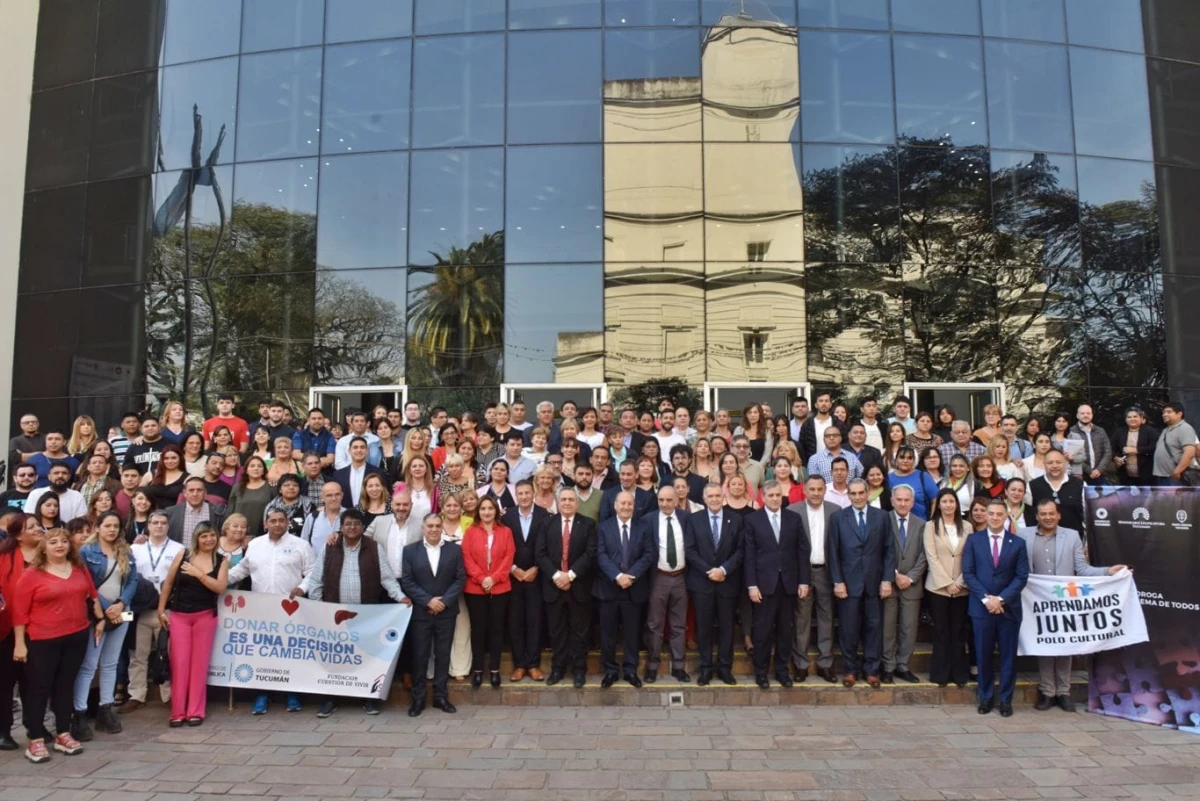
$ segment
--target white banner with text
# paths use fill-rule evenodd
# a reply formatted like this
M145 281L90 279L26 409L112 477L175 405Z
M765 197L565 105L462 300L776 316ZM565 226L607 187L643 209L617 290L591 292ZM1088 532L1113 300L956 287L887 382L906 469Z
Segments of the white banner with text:
M1030 575L1022 596L1023 617L1019 637L1019 655L1054 656L1075 656L1119 648L1148 641L1145 621L1132 572L1124 570L1114 576L1080 577Z

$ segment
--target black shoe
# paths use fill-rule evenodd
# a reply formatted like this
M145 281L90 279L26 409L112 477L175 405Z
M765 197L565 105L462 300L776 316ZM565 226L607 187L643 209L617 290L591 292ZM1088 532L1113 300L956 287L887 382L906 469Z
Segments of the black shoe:
M644 671L643 678L646 683L655 683L657 679L657 669L650 669L648 668Z
M794 672L794 681L797 683L802 683L806 681L808 677L809 673L807 669L801 669L797 668Z
M895 677L910 683L919 683L921 680L917 675L906 669L902 671L896 671L894 674Z
M610 689L617 679L617 673L606 673L602 679L600 685L602 689Z
M546 681L547 686L552 686L556 685L562 681L564 677L564 673L562 671L552 670Z
M893 673L889 671L884 671L880 677L881 682L885 684L893 684L894 682Z
M763 690L769 689L769 680L765 676L761 676L756 678L756 682L759 688Z
M575 673L573 680L573 686L577 689L581 689L585 686L586 682L586 673Z
M0 751L14 751L19 749L19 745L8 734L0 735Z
M499 671L492 671L490 678L490 684L493 689L499 689L501 685L501 677Z
M819 668L817 670L817 675L829 683L836 684L839 680L832 668Z
M122 725L116 714L111 704L104 704L99 706L97 717L97 727L106 732L112 734L116 734L122 732Z
M1055 698L1046 695L1039 691L1034 705L1035 711L1045 711L1055 704Z
M783 688L791 688L793 685L793 681L790 675L785 671L776 673L776 680Z
M737 681L730 671L726 670L719 670L717 676L724 684L732 686L737 684Z
M434 699L432 706L446 713L454 713L457 711L455 706L446 699Z
M968 683L978 683L978 673L970 673L968 679Z
M481 687L483 680L483 675L482 671L476 671L472 674L471 685L473 689L478 689Z
M633 672L624 674L623 680L635 688L641 688L643 684L642 680Z
M425 707L425 703L418 701L413 701L408 711L408 716L413 718L418 717L421 715Z
M337 703L332 699L325 699L320 705L317 712L317 718L328 718L337 708Z
M697 679L697 686L708 686L712 679L713 673L711 671L701 670Z
M380 699L368 699L363 702L363 709L367 715L373 716L381 714L382 710L382 705Z
M1059 695L1055 700L1060 708L1065 712L1075 713L1077 708L1069 696L1065 694L1063 695Z
M976 711L981 715L990 713L994 707L994 700L988 700L979 704Z
M1011 702L999 701L999 711L1001 716L1006 718L1013 716L1013 710Z
M682 667L681 669L673 670L671 674L673 678L682 683L691 683L691 677Z

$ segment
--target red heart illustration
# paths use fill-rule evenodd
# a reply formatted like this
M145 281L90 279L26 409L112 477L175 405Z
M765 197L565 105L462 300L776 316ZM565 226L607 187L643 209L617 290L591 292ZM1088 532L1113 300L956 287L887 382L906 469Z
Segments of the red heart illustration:
M291 616L299 607L298 601L284 598L281 602L281 606L288 616Z
M357 617L357 613L349 610L339 610L334 613L334 622L336 626L347 620Z

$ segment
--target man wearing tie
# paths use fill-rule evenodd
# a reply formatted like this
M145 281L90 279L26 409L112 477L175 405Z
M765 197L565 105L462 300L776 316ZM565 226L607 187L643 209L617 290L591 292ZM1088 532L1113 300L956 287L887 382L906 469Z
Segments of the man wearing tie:
M582 688L586 682L588 628L590 623L590 601L597 545L596 524L590 519L578 514L578 497L574 488L564 487L557 491L557 514L550 516L538 531L535 543L535 558L540 575L552 648L552 665L547 684L552 686L561 682L568 667L573 668L575 688Z
M796 513L804 519L811 544L810 564L811 568L811 589L808 596L798 601L796 609L793 660L795 667L795 680L801 682L806 680L809 670L808 650L811 633L813 612L815 607L817 622L817 675L831 683L838 681L832 669L833 623L833 605L832 584L827 567L827 535L832 529L832 517L840 508L832 504L824 503L826 481L820 474L811 474L805 484L805 500L788 506L788 510Z
M726 685L735 685L737 680L732 676L734 618L741 592L743 550L740 518L723 508L724 495L721 485L709 482L703 490L705 510L691 514L684 525L684 546L687 564L686 585L695 606L696 637L700 656L698 684L705 687L713 679L713 627L715 621L718 631L718 653L716 674Z
M674 486L661 486L658 491L659 512L644 518L652 523L657 547L656 572L650 594L647 621L647 664L643 679L650 684L656 682L665 627L670 624L670 642L671 675L681 682L690 682L690 677L684 669L687 608L686 580L684 576L686 565L683 532L683 519L677 510L678 498Z
M796 603L808 596L811 582L811 544L801 516L782 508L783 494L778 482L769 481L763 487L764 507L746 516L744 536L744 569L748 595L754 608L754 664L757 684L762 689L769 688L767 670L771 663L772 644L775 651L774 663L776 679L784 688L793 686L789 668L794 632Z
M1004 718L1013 715L1012 702L1016 681L1015 665L1022 611L1020 596L1029 576L1030 564L1025 541L1019 536L1006 532L1004 526L1008 511L1003 500L997 499L989 503L986 513L986 529L970 534L964 546L962 557L963 578L969 590L968 613L972 620L978 675L978 714L988 714L994 706L993 652L999 645L1000 659L999 711Z
M598 531L596 559L599 576L593 585L592 595L599 603L601 654L604 671L601 687L607 690L618 678L618 668L616 657L617 629L621 628L623 639L622 678L635 687L642 687L642 682L637 676L639 639L643 610L650 594L650 572L654 566L657 556L652 529L646 520L634 520L634 497L632 492L624 491L618 494L614 502L614 516L601 523Z
M911 486L898 484L892 492L893 511L888 515L896 557L892 594L883 603L883 667L882 682L891 684L894 677L917 684L920 680L909 668L909 661L915 648L925 574L928 566L924 545L923 534L926 521L912 513L914 494Z
M850 505L835 515L828 543L828 554L834 596L839 599L840 647L845 668L843 686L853 687L860 676L865 674L868 685L879 688L882 645L881 600L890 597L896 561L894 540L887 521L887 513L868 505L866 481L856 478L847 485ZM862 646L861 659L859 652L860 641Z
M535 555L536 533L550 516L546 510L533 503L534 493L532 482L527 478L517 482L514 489L516 506L506 510L501 522L513 532L515 552L512 574L512 589L509 613L509 626L514 670L510 678L512 682L519 682L527 675L536 682L545 678L540 670L541 636L544 604Z

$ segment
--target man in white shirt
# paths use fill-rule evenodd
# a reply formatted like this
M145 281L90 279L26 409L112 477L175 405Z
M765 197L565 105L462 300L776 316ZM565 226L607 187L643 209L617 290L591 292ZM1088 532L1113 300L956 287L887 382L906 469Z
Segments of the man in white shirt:
M323 506L312 511L307 518L300 537L311 549L315 558L320 558L330 537L339 530L343 495L342 487L335 481L326 482L322 490Z
M660 459L666 464L670 465L670 453L673 446L681 444L687 446L686 437L675 429L675 412L669 408L663 410L660 414L662 429L653 433L654 438L658 441L660 450Z
M847 508L851 504L849 494L848 484L849 478L849 468L847 460L843 457L837 457L831 462L830 471L832 482L827 486L824 498L825 502L842 509Z
M244 558L229 571L229 584L232 586L250 577L252 591L286 597L299 590L304 579L313 569L316 561L312 547L305 541L287 532L288 518L282 510L274 509L267 515L266 526L267 535L250 539ZM261 715L266 713L270 701L268 693L261 693L256 697L252 714ZM299 694L287 693L287 711L299 712L302 706Z
M523 437L520 431L513 430L504 435L504 454L503 459L508 463L509 471L508 483L514 485L519 481L526 479L531 479L536 468L536 464L530 459L522 455L523 445Z
M393 496L390 503L392 515L376 517L365 531L364 536L375 541L383 548L386 559L395 577L400 575L402 552L404 547L420 540L422 535L419 521L410 518L412 506L411 496L407 489L401 489Z
M830 520L839 509L836 505L824 502L827 488L826 481L820 475L812 474L805 483L805 500L786 507L804 518L810 540L811 592L797 603L795 615L795 631L793 649L793 660L796 681L804 682L809 672L808 648L811 636L812 614L815 606L817 623L817 676L833 684L838 680L832 669L833 602L832 585L826 561L826 535L830 527Z
M532 423L526 421L526 407L524 402L520 400L516 400L510 406L510 425L523 433L527 429L532 428Z
M170 539L168 535L168 520L165 511L155 511L150 514L147 524L148 540L143 543L130 546L139 576L148 579L158 591L162 585L177 554L183 550L183 545ZM158 637L161 627L156 607L142 611L136 618L135 649L130 661L129 674L129 700L118 709L119 713L126 714L134 712L145 704L148 690L148 663L151 650ZM164 704L170 702L171 690L169 682L159 685L160 698Z
M71 477L71 469L64 464L53 464L48 471L47 478L50 483L48 487L34 489L25 501L24 512L28 514L34 514L39 500L47 493L55 493L59 502L59 518L65 523L76 517L87 517L87 504L80 492L69 488Z
M670 629L671 675L680 682L690 682L690 677L684 669L687 601L683 520L677 510L678 500L674 486L666 485L658 490L659 512L652 517L658 554L656 562L657 572L653 580L647 613L647 659L644 680L649 683L656 682L665 625L669 621Z

